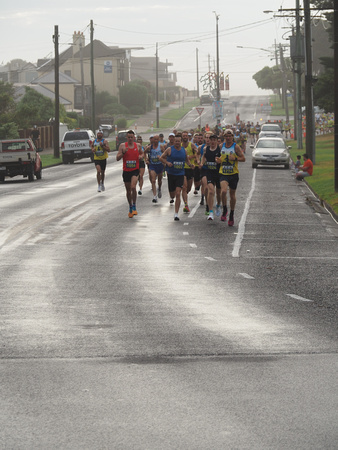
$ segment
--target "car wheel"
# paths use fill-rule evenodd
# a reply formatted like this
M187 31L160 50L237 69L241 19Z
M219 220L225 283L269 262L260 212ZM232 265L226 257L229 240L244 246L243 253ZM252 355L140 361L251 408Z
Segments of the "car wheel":
M3 183L5 182L5 176L4 175L0 175L0 182Z
M37 180L41 180L42 176L42 162L40 165L40 170L37 172L35 174Z
M67 157L63 155L62 156L62 160L63 164L68 164L69 161Z
M285 164L284 168L287 169L289 169L289 163Z
M254 169L258 167L258 164L256 163L252 163L252 168Z
M34 166L32 163L29 169L28 178L29 182L35 181L34 180Z

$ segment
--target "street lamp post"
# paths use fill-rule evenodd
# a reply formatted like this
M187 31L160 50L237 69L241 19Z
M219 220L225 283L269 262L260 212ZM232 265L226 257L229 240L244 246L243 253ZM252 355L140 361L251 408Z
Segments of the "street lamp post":
M159 114L160 110L159 91L159 67L158 46L158 42L156 42L156 52L155 56L156 60L155 68L156 76L155 75L156 81L156 127L159 128ZM179 40L166 43L161 46L163 47L169 45L178 43L191 42L201 42L198 40L194 40L186 39L184 40Z
M159 84L158 61L158 42L156 42L156 84L156 127L159 128L159 111L160 107L159 98Z

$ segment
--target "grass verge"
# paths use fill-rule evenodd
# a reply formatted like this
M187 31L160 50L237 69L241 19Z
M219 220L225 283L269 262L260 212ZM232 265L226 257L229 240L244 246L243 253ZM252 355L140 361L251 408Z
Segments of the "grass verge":
M334 212L338 215L338 192L335 192L334 185L334 134L328 134L330 135L316 136L316 162L312 176L307 178L306 181L319 198L329 204ZM306 153L306 149L297 149L297 143L294 141L288 141L288 145L292 146L290 153L293 161L295 161L297 155Z
M53 154L40 154L40 156L42 163L43 167L46 167L61 163L62 163L62 159L61 157L57 158L55 158Z

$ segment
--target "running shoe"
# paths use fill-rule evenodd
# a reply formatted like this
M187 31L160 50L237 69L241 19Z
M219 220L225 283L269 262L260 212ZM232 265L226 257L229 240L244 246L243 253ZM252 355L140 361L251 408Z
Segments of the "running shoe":
M228 226L232 227L233 225L234 227L234 218L233 214L230 213L230 214L228 222Z
M209 215L209 208L207 204L206 206L205 215Z
M139 190L138 193L138 195L142 195L142 190Z
M105 190L105 187L103 183L102 182L101 187L102 192L106 191Z
M101 190L101 186L99 183L98 187L97 192L101 192L102 188Z
M154 196L152 201L153 203L157 203L157 200L158 202L157 196Z
M188 204L185 204L184 209L183 207L183 212L189 213L190 211Z
M173 204L174 203L174 199L172 197L170 200L170 204Z
M138 214L136 209L136 205L134 203L132 206L132 213L133 215L137 215Z
M175 213L174 218L175 221L179 221L180 220L178 215L179 214Z
M227 217L227 213L224 214L224 212L221 217L221 221L226 221Z
M208 216L207 219L208 220L214 220L214 216L212 211L210 211Z
M133 213L132 206L130 206L129 209L128 217L131 218L133 217Z
M162 196L162 194L161 189L158 189L158 198L161 198Z
M215 214L217 218L218 217L221 215L221 209L220 205L216 205L216 210Z

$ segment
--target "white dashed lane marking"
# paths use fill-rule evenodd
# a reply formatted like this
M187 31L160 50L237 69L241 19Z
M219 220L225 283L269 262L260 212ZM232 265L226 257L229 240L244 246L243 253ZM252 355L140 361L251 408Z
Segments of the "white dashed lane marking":
M246 273L240 273L238 274L247 279L256 279L250 275Z
M313 300L308 299L297 295L295 294L285 294L288 296L294 299L299 300L305 302L313 302Z

